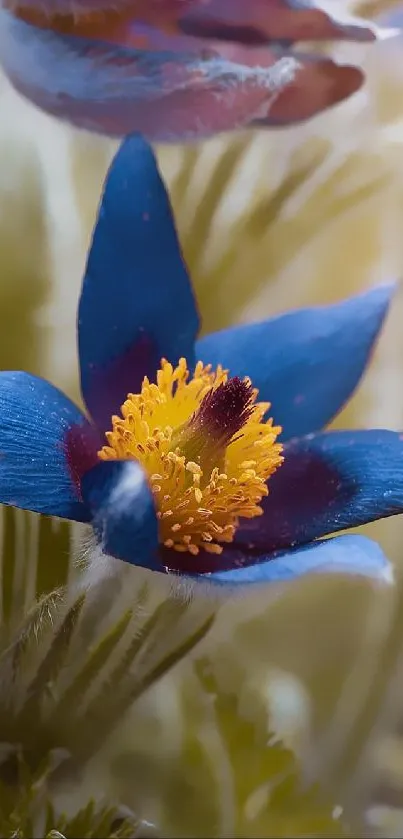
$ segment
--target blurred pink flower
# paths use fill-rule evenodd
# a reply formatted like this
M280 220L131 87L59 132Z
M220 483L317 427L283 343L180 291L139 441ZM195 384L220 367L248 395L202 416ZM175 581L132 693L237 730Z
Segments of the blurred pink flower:
M137 129L153 140L172 141L197 138L257 124L267 126L289 125L307 119L351 95L361 86L364 77L360 68L349 65L341 66L328 57L297 51L292 47L296 42L338 39L365 41L375 40L374 30L361 23L341 23L313 4L286 0L119 0L112 5L104 0L26 0L21 4L11 3L0 10L0 55L3 68L16 88L41 108L80 127L116 137Z

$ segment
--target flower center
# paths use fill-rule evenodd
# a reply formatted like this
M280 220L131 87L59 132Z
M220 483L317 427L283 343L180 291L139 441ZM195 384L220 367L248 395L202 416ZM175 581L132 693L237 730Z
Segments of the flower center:
M223 552L222 544L233 540L240 518L251 518L262 514L260 502L268 493L267 480L283 462L282 446L275 440L282 429L264 418L271 403L256 403L258 392L248 379L232 378L219 366L215 371L198 361L192 378L183 357L175 368L164 358L157 373L157 384L151 383L145 376L140 394L129 394L121 409L121 417L112 416L112 430L106 433L107 443L98 454L102 460L121 459L137 459L146 471L155 500L159 522L160 541L168 548L197 555L200 549L217 554Z

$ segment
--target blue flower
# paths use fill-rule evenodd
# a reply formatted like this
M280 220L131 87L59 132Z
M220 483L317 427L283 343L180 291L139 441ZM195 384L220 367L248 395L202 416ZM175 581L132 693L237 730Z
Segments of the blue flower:
M349 571L383 577L389 573L388 563L378 546L367 538L354 535L323 539L332 533L403 512L403 435L389 430L322 431L353 392L365 368L388 309L394 285L379 287L336 305L293 311L253 325L242 325L199 338L199 315L175 231L170 204L149 145L135 134L122 143L108 174L88 259L78 311L78 341L82 391L88 417L52 384L25 372L0 372L0 501L5 504L91 524L104 552L136 565L194 576L207 574L215 583L234 585L282 579L317 569Z

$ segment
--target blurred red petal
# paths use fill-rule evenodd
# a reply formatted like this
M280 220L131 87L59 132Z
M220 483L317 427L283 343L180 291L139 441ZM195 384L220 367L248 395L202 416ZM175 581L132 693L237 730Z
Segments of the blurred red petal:
M60 36L25 23L2 11L0 19L0 47L5 69L14 85L25 95L44 110L74 123L81 127L115 136L138 130L152 139L172 140L201 137L246 125L260 113L263 104L267 112L272 100L299 69L299 64L292 58L281 59L268 53L267 68L249 67L215 56L208 58L192 54L178 54L167 52L146 52L64 35Z
M43 109L87 129L118 136L137 129L153 140L170 140L196 138L246 126L258 119L286 124L304 119L322 110L357 89L362 80L361 71L337 66L328 59L282 57L267 48L259 59L261 66L253 66L254 51L238 47L232 59L221 56L202 57L193 54L166 52L145 52L67 36L59 36L24 23L3 12L2 51L5 67L16 87Z
M344 39L362 41L373 41L375 36L371 28L362 24L343 24L312 3L301 0L207 0L202 4L195 4L180 18L180 25L188 33L213 38L237 41L252 44L263 43L268 40L290 41Z
M72 23L76 28L76 34L84 34L89 37L92 26L95 37L105 36L114 29L132 21L139 21L157 26L167 32L181 31L191 35L219 40L232 40L252 45L273 40L287 41L344 39L370 42L376 38L373 30L363 22L355 23L342 23L309 0L112 0L29 0L22 0L21 4L12 0L3 0L4 5L29 22L45 26L47 22L60 31L71 31ZM85 31L80 31L83 24Z
M330 60L321 60L315 59L313 64L306 64L301 72L287 88L281 91L265 117L261 117L255 124L264 127L285 126L308 120L325 109L341 102L353 94L361 87L363 80L363 72L354 66L339 66Z
M251 47L236 43L191 37L177 31L169 32L148 24L121 19L108 29L107 38L95 38L92 18L77 25L72 21L55 19L46 27L40 27L20 19L3 8L0 12L0 56L5 71L16 88L43 110L88 130L119 137L136 129L152 140L172 141L201 138L251 125L287 125L307 119L349 96L359 88L363 80L363 73L355 67L340 67L327 58L281 53L278 47ZM134 0L136 8L176 14L179 8L194 7L196 0ZM285 0L249 0L248 13L261 7L286 9ZM198 0L207 9L227 2L222 0ZM232 0L234 10L245 8L245 0Z

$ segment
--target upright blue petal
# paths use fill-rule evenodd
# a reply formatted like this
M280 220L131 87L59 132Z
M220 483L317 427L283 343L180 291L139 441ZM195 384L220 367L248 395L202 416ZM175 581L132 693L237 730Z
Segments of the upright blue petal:
M111 166L106 182L85 274L78 314L78 333L82 391L88 409L101 429L110 428L112 414L116 413L129 392L138 392L145 374L153 380L162 356L174 363L183 355L192 363L194 356L194 342L198 327L198 314L176 233L169 200L150 146L138 135L133 135L124 141Z
M338 531L403 512L403 434L385 430L359 430L321 433L292 441L285 446L283 464L269 482L269 494L262 504L264 512L260 517L245 521L236 533L236 546L251 550L270 552L289 548Z
M155 570L164 570L158 560L158 524L152 495L144 472L137 462L131 460L119 461L103 461L85 474L82 480L82 490L84 499L91 511L93 528L104 552L132 564Z
M316 431L329 423L340 410L357 385L369 360L372 348L382 326L395 286L391 284L378 287L368 292L334 305L293 311L260 323L239 326L203 337L196 343L196 354L203 362L228 367L231 375L248 376L259 390L259 400L271 402L271 416L283 429L282 441Z
M229 571L213 573L208 576L207 581L229 587L253 585L285 581L313 572L327 573L332 572L366 576L390 584L393 580L393 568L377 543L363 536L347 535L319 541L302 548L266 560L262 559L255 565L239 568ZM203 581L203 577L197 578Z
M65 396L49 383L42 379L23 372L0 372L0 503L42 513L80 521L88 521L88 512L81 500L78 475L96 460L96 445L90 425L78 408Z

